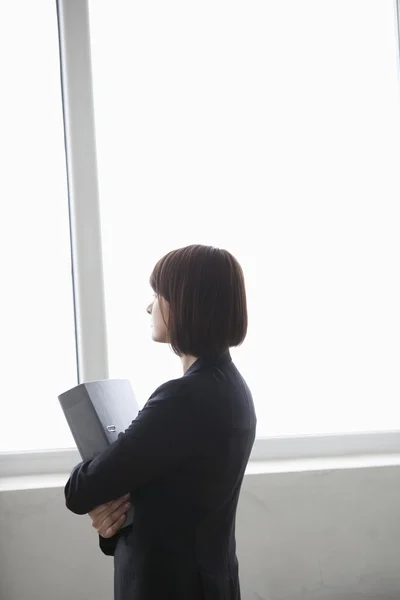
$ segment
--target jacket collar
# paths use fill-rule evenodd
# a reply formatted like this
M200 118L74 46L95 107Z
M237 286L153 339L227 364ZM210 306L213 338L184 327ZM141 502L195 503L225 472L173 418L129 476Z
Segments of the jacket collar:
M196 360L183 375L184 377L190 375L199 371L204 368L212 366L218 366L232 362L231 354L228 348L225 351L217 353L203 355Z

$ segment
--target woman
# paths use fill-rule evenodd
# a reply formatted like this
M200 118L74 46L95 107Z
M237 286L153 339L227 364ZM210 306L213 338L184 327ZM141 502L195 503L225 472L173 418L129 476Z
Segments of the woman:
M114 556L114 584L115 600L239 600L240 594L235 536L236 510L243 477L255 437L256 419L251 392L231 359L229 348L243 343L247 329L247 309L244 278L240 265L228 251L207 246L193 245L170 252L157 263L150 278L155 297L147 309L152 318L154 342L169 343L182 362L184 376L167 382L156 389L129 428L104 453L75 467L65 488L66 506L77 515L89 513L100 536L100 547L105 554ZM120 530L129 506L124 503L129 496L134 508L134 523Z

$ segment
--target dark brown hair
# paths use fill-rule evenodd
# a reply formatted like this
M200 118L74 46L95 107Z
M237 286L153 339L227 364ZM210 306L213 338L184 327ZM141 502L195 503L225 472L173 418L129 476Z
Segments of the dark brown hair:
M246 337L248 323L245 284L242 268L236 259L228 251L210 246L198 245L191 245L170 252L158 261L150 277L150 284L156 294L166 300L170 306L169 322L164 321L168 328L168 340L174 352L178 355L187 354L197 357L222 352L230 347L240 345Z

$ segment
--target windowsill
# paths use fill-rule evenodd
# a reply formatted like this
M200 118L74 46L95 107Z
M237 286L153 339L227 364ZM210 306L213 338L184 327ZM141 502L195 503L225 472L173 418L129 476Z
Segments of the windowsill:
M19 476L1 477L0 480L0 492L16 491L51 488L63 488L65 485L69 477L69 473L61 474L44 474Z
M366 468L400 466L400 454L358 455L341 457L303 458L298 459L261 461L251 460L246 468L246 476L263 475L283 473L322 471L331 471ZM0 477L0 492L53 488L63 488L69 477L69 473L42 474Z
M250 461L245 472L247 476L255 475L281 473L307 472L314 471L332 471L350 469L370 468L379 467L400 466L400 453L396 454L366 454L350 456L327 457L315 458L305 458L281 460L261 461Z
M246 473L246 477L279 473L289 473L313 471L335 471L339 470L394 466L400 465L400 431L358 433L345 435L341 434L306 436L289 436L278 438L256 438ZM74 466L80 462L81 458L76 448L24 452L0 453L0 491L23 490L47 488L60 488L64 486Z

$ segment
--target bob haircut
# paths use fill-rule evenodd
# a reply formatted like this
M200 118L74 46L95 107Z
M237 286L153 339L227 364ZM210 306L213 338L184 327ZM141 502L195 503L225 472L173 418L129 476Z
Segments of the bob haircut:
M210 246L198 245L191 245L169 252L157 262L150 277L150 284L157 296L165 299L170 305L169 323L161 313L168 331L168 341L177 356L185 354L198 357L220 353L233 346L239 346L246 337L248 322L244 275L240 264L228 251Z

